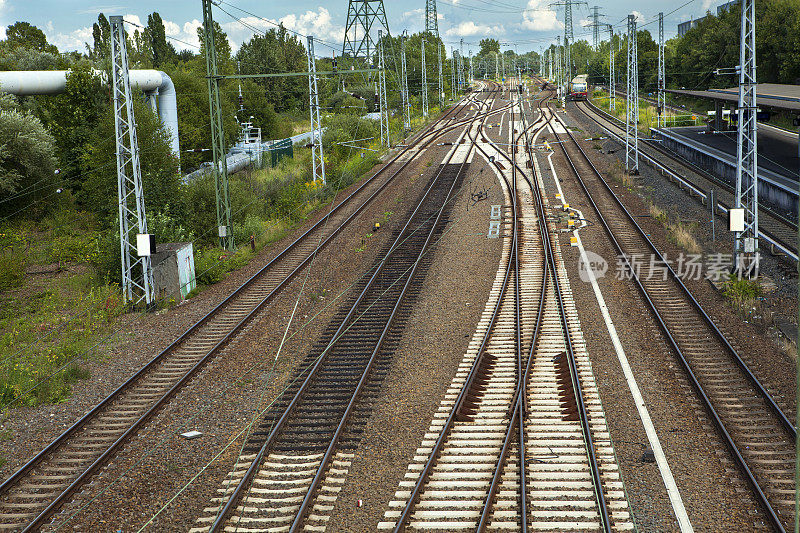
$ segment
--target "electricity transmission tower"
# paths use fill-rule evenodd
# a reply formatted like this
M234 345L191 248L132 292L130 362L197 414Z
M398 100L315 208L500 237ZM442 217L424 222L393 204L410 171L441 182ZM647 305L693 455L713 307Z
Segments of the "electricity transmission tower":
M739 275L757 276L759 267L758 192L757 157L756 49L755 34L755 0L742 0L740 47L740 59L738 115L737 159L735 207L743 216L743 225L734 229L736 262L735 267Z
M591 15L592 22L590 25L593 30L593 44L595 50L599 50L600 42L600 32L604 24L600 22L600 17L605 16L599 11L601 7L597 6L593 6L591 10Z
M426 22L425 31L430 33L437 37L439 36L438 27L437 5L436 0L426 0L426 5L425 18Z
M411 126L410 119L410 106L407 79L406 52L405 51L406 34L405 30L401 36L401 92L403 111L403 121L404 131L409 131Z
M138 303L143 298L148 306L152 301L154 289L150 259L149 255L138 256L137 243L138 235L143 235L149 241L139 158L139 151L131 90L128 72L128 63L125 34L122 16L110 16L112 67L113 100L115 116L115 128L121 253L123 298L127 302ZM133 273L141 263L142 273L141 279Z
M615 53L613 40L614 34L613 25L607 24L607 29L609 32L609 85L610 107L611 110L615 110L616 106L615 87L616 82L615 77Z
M571 47L574 39L573 26L573 18L572 7L577 5L586 4L586 2L578 0L560 0L549 4L552 6L564 6L564 21L565 25L564 36L564 57L565 73L564 82L568 83L572 78Z
M233 234L231 223L231 212L227 168L225 142L220 92L219 86L220 80L217 68L214 28L212 13L212 0L203 0L203 29L207 68L212 142L213 163L215 182L216 204L218 227L218 233L221 247L230 250L234 248Z
M639 118L638 97L638 53L637 49L636 20L635 15L628 15L627 78L626 126L626 170L633 175L638 174L638 122Z
M666 125L666 118L664 115L666 103L665 86L665 71L664 48L664 37L663 12L659 12L659 16L658 71L658 93L657 97L658 127L662 127Z
M314 51L314 37L309 35L307 38L307 47L309 94L310 102L309 104L312 133L311 144L313 181L320 179L323 186L326 184L325 167L322 140L322 128L319 110L319 97L317 81L315 56Z
M342 52L343 57L349 57L356 61L360 60L367 64L371 64L376 47L371 34L377 23L377 29L384 29L389 36L389 30L383 0L349 0L347 20Z
M422 81L422 108L423 117L428 117L428 94L426 64L426 42L424 38L421 41L421 59Z
M380 118L381 142L383 146L390 147L389 128L389 124L385 75L384 49L385 43L383 40L383 32L379 29L378 36L379 78L378 82L379 92Z

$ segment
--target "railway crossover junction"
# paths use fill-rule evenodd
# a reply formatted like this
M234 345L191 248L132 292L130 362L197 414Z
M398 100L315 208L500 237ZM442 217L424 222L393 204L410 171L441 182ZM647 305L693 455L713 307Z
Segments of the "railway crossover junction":
M625 127L590 103L570 102L562 109L547 81L536 78L503 84L484 80L297 232L274 245L253 275L232 285L196 321L67 428L53 429L48 445L39 447L0 484L0 529L15 531L61 530L316 531L784 531L792 529L796 427L793 387L777 348L758 354L751 324L739 325L738 316L706 279L688 281L674 257L684 252L636 194L637 183L615 177L612 159ZM720 212L730 208L732 195L709 175L646 141L641 154L652 175L674 190L675 202L701 204L714 186ZM776 212L764 210L761 232L775 250L775 264L796 260L796 226ZM331 287L316 295L303 291L318 278ZM591 129L605 133L601 148ZM245 383L252 362L258 371ZM190 440L181 429L198 430Z

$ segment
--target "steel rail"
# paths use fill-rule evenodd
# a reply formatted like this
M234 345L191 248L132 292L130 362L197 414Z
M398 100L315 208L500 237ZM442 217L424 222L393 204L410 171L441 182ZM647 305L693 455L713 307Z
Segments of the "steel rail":
M736 193L731 186L718 178L699 167L681 159L675 154L654 142L648 142L644 139L645 145L678 164L701 176L705 180L718 185L730 194ZM696 184L688 180L645 152L640 149L640 154L650 165L667 174L677 181L686 186L698 196L707 201L709 195ZM760 227L759 232L761 237L796 263L799 258L797 244L793 247L771 232ZM790 233L797 234L797 224L765 206L759 208L764 211L764 215L774 218L777 224L781 224L787 227ZM588 112L576 103L576 107L588 118L596 123L619 143L624 144L624 140L616 133L601 123L599 119ZM590 102L586 102L588 107L605 118L610 124L615 125L618 120L596 106ZM730 207L717 198L717 205L724 213L728 213Z
M279 419L276 423L254 459L213 523L209 531L214 533L222 530L229 514L235 509L244 492L250 484L258 469L263 458L297 404L303 393L314 379L326 356L349 324L358 306L387 262L392 253L402 241L402 238L415 215L433 188L431 184L407 221L400 233L363 289L352 305L350 310L326 347L322 352ZM486 119L491 113L470 118L470 124L479 118ZM443 164L435 177L434 182L441 176L444 166ZM367 366L372 366L376 350ZM328 448L325 458L329 458L327 453L332 453L332 448ZM448 159L448 162L456 152L453 150ZM337 427L336 440L339 432ZM304 499L308 498L310 490ZM359 381L359 390L362 385ZM348 413L351 408L348 404ZM319 469L317 475L323 470Z
M561 320L565 338L570 372L573 383L580 421L582 426L587 450L587 456L592 476L601 524L604 532L609 533L613 530L603 489L602 480L597 461L593 437L583 396L582 386L577 368L572 340L572 336L570 332L561 286L557 273L557 263L550 239L551 236L547 227L547 215L542 195L538 184L529 181L536 203L540 218L540 223L545 231L544 247L553 273L553 287L559 307ZM533 161L533 154L529 143L527 147L531 161ZM532 172L535 180L535 167L532 165Z
M462 405L477 376L480 365L484 357L487 345L498 316L512 273L514 259L512 254L509 254L503 279L495 306L472 366L463 386L445 422L444 427L433 446L428 458L413 488L404 508L395 525L394 532L399 533L403 530L430 472L449 432L460 413ZM475 145L485 154L479 144ZM517 229L515 225L512 232L516 233Z
M584 192L595 210L605 230L618 252L623 256L637 286L678 358L693 386L698 393L720 432L726 445L756 494L774 529L781 532L785 531L783 525L747 463L689 364L680 347L630 262L627 255L613 233L594 198L591 194L563 144L559 143L567 160ZM702 315L729 350L737 363L773 411L789 434L796 439L796 431L772 398L763 388L701 306L664 258L619 199L566 127L568 136L588 163L594 173L628 220L667 268L671 278L677 282L692 305ZM554 131L555 138L560 139L559 134Z
M519 206L517 194L517 182L516 147L510 146L512 153L511 161L512 167L512 176L510 185L514 232L511 247L511 255L513 262L515 319L515 354L517 362L517 385L512 404L513 408L501 452L498 458L483 507L481 511L476 532L483 533L488 525L493 505L500 483L506 460L512 444L512 437L517 424L523 425L519 417L519 397L520 391L524 390L523 376L522 345L521 332L522 328L521 319L519 261ZM524 431L520 431L519 435L520 491L521 502L520 507L521 526L523 531L527 531L527 507L525 495L525 476L524 472L525 450ZM512 106L509 126L512 139L514 134L513 127L514 110ZM505 152L499 152L506 156Z
M402 170L416 158L417 153L399 168L338 227L305 258L267 295L194 365L139 418L71 483L38 515L22 530L26 532L38 530L50 516L89 478L98 472L125 442L126 442L201 368L249 322L257 312L299 272L315 256L317 252L334 238L384 190ZM276 263L294 249L314 231L324 224L330 216L340 210L402 156L406 150L402 150L373 175L294 241L210 311L191 326L166 348L142 367L138 371L26 463L0 485L0 496L5 494L44 459L56 451L107 407L115 401L128 389L144 377L146 373L164 360L173 350L213 317L220 313L230 301L241 294ZM421 144L426 147L437 138L461 126L468 118L453 124L446 125L439 131L434 130L441 121L453 112L459 112L469 103L465 102L447 112L443 117L423 131L408 148ZM422 144L424 137L433 136Z
M351 413L360 397L360 393L368 381L374 363L393 324L394 319L402 304L406 293L417 271L419 265L426 253L431 240L439 224L442 214L452 195L458 179L466 166L468 158L465 158L460 167L431 227L424 243L408 275L398 298L382 331L363 373L328 446L310 486L301 504L295 519L290 528L290 533L296 532L303 527L303 523L318 486L325 475L327 467L334 455L341 435L345 428ZM399 241L403 235L402 231L398 237ZM455 150L448 159L452 160Z

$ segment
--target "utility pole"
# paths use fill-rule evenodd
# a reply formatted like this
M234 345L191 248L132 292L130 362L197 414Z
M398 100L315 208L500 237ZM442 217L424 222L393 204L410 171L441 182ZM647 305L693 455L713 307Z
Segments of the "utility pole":
M456 65L456 51L452 46L451 48L452 57L450 61L451 67L451 92L453 101L457 100L456 99L456 73L455 69Z
M228 250L233 250L234 246L231 222L231 212L227 168L224 132L219 84L220 80L217 68L214 28L212 13L212 0L203 0L203 30L207 69L213 154L218 232L220 246Z
M437 37L437 48L438 70L438 75L439 85L438 83L439 96L440 108L443 108L445 103L445 95L443 81L442 47L443 45Z
M401 36L401 80L402 84L401 91L403 110L403 118L404 134L409 131L411 127L410 116L410 109L409 94L407 80L406 55L405 51L406 33L405 30Z
M501 54L502 74L502 78L505 82L506 76L505 56L506 55L502 54Z
M627 88L626 117L626 169L630 175L638 175L638 122L639 118L638 97L638 62L636 16L631 14L628 18Z
M423 117L428 117L428 90L427 83L426 60L426 42L424 38L422 38L421 43L421 59L422 81L422 109Z
M469 50L469 82L470 86L474 81L473 60L472 50Z
M307 53L309 77L309 89L310 101L309 105L312 131L311 147L312 155L312 175L315 182L320 178L322 185L326 184L325 167L322 140L322 129L319 110L319 98L315 63L314 44L313 36L307 36Z
M657 97L658 127L664 127L666 124L666 118L664 115L666 105L665 84L664 33L663 16L663 12L659 12L659 38L658 61L658 93Z
M733 209L731 213L731 228L734 232L736 261L735 266L736 271L740 276L757 277L759 269L758 187L757 158L756 48L755 33L755 0L742 0L740 48L737 154L736 187L735 208L742 218L742 223L735 227Z
M464 43L464 39L462 38L460 39L459 56L458 55L459 63L459 87L462 91L464 88L464 76L463 59L464 55L463 53Z
M426 0L426 32L430 33L438 38L439 34L438 29L438 24L437 5L436 0Z
M381 142L382 146L391 147L389 132L389 122L385 76L385 70L384 49L385 43L383 39L383 31L379 29L378 34L379 82L378 80L379 94L380 116Z
M127 302L138 303L143 298L148 306L152 302L154 289L151 266L150 254L156 250L147 250L148 254L140 255L137 244L140 238L146 240L148 245L151 241L148 233L139 157L139 151L132 97L129 78L126 39L122 16L110 16L113 99L114 104L119 218L121 253L122 285L123 299ZM143 275L139 279L134 273L140 263Z
M556 62L556 82L559 99L562 101L562 107L563 109L565 94L564 96L565 89L563 86L563 70L561 50L561 37L557 35Z
M607 28L609 32L609 85L610 107L611 110L615 110L616 106L615 87L615 55L613 39L614 37L614 32L613 25L607 23Z
M495 52L495 77L496 81L500 81L499 72L499 61L498 52Z
M355 62L362 61L364 65L371 65L375 49L375 45L370 32L374 28L386 30L386 35L390 35L383 0L349 0L345 34L342 51L343 59L350 57Z

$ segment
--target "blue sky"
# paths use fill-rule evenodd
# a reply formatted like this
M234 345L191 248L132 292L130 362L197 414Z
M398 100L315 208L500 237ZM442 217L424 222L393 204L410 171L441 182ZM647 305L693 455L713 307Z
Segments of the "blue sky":
M83 49L83 42L91 42L91 26L99 13L126 15L126 19L136 23L145 22L149 13L157 10L165 21L168 34L179 49L197 45L196 28L202 19L201 0L139 0L135 2L121 0L99 3L71 0L0 0L0 37L4 37L5 27L18 20L27 21L43 29L50 40L62 50ZM456 44L463 37L466 49L478 50L477 41L487 36L499 39L509 49L515 46L519 53L543 47L555 40L555 36L563 33L563 8L550 7L551 0L438 0L440 33L447 44ZM214 16L227 32L234 48L253 35L253 30L274 27L261 18L282 22L287 27L303 34L312 34L317 38L340 47L347 13L347 0L295 0L291 2L271 0L224 0L220 5L227 13L215 7ZM575 37L591 40L591 31L581 26L589 21L589 7L598 4L605 15L603 21L617 26L616 32L624 32L624 18L630 13L638 14L640 24L649 23L662 10L665 14L665 34L668 39L676 34L678 23L696 17L720 4L721 0L658 0L589 0L589 5L576 7L573 15ZM384 0L391 32L396 35L404 29L414 32L424 28L424 0ZM327 55L331 52L323 47L317 49L318 55ZM650 23L647 27L652 32L658 25ZM234 18L242 18L249 28ZM258 16L248 15L239 8Z

